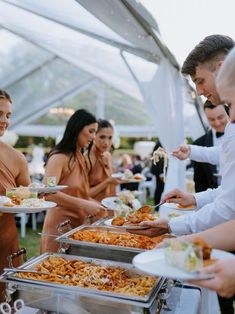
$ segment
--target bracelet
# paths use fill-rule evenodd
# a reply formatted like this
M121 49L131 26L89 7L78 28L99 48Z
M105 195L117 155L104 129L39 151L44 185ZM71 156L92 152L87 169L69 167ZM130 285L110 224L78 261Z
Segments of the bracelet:
M172 230L170 226L170 223L168 221L167 225L168 233L172 233Z

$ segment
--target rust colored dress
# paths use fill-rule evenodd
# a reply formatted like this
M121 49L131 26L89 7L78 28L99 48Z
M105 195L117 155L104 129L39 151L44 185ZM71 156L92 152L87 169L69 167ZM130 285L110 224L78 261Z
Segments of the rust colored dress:
M45 234L41 239L41 253L48 252L56 252L59 248L59 244L55 240L55 238L45 235L57 235L57 224L58 224L70 218L72 229L86 222L86 216L85 212L80 209L77 212L73 209L65 207L58 206L48 210L45 219L42 233ZM72 196L77 197L84 199L89 199L89 184L88 180L86 163L83 155L79 152L73 165L71 170L66 173L60 180L57 185L68 185L68 188L60 192L62 192Z
M6 213L2 214L0 212L0 273L3 273L3 268L9 266L8 262L7 257L18 250L18 238L16 226L15 221L14 214L10 214ZM15 179L12 174L10 170L0 159L0 195L5 195L6 189L16 187ZM0 303L3 301L5 284L0 283ZM19 260L15 259L14 262L14 266L19 266Z
M106 179L111 176L112 172L112 168L110 163L109 163L107 158L94 146L93 149L96 159L95 163L88 175L89 179L89 183L90 187L93 187L101 183ZM94 197L93 198L98 201L100 201L104 198L108 197L109 196L115 195L115 185L113 184L108 184L106 188L104 189Z

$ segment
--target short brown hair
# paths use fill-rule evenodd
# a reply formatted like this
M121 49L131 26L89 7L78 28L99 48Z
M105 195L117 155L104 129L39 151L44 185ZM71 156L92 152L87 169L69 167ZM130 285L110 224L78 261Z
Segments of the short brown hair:
M12 103L12 99L8 92L7 92L4 90L0 89L0 99L6 99L11 103Z
M181 72L186 75L191 75L189 76L195 75L196 68L199 64L216 60L223 60L230 50L234 47L235 43L234 43L233 39L228 36L220 35L210 35L203 39L190 53L186 59L183 65Z
M214 109L218 107L219 106L217 106L212 103L210 102L212 101L206 100L203 106L204 111L206 109ZM224 108L227 115L229 115L229 107L227 105L223 104L221 104Z

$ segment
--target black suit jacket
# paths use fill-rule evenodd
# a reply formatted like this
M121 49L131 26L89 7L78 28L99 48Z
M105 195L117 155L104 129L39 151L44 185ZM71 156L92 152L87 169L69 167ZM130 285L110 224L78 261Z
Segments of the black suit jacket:
M164 161L163 158L160 158L159 162L155 164L152 161L151 170L150 168L151 173L155 175L157 177L158 177L162 174L163 174ZM162 147L161 143L159 142L161 141L157 141L153 150L153 152L159 148L160 147Z
M198 192L204 191L208 189L209 188L215 188L218 186L217 181L217 177L213 175L216 171L216 166L208 163L196 162L194 160L193 165L194 169L194 173L195 191ZM193 142L194 145L211 147L212 145L213 147L213 140L212 131L210 130L204 135Z

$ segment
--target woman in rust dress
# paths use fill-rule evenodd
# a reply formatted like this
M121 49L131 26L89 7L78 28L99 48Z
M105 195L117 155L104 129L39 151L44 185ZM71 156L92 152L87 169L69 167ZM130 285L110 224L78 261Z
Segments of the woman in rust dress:
M45 178L51 176L56 177L56 183L59 185L67 185L68 187L63 191L48 195L46 198L57 203L57 207L48 210L45 219L43 229L43 234L41 240L41 252L56 252L59 247L53 236L57 234L57 224L58 224L70 218L72 229L84 223L87 216L95 216L103 208L99 203L91 199L89 195L89 185L87 173L87 166L84 157L82 153L84 148L88 147L92 143L95 138L97 127L97 123L95 117L85 110L81 109L76 111L70 118L68 122L62 139L50 153L46 166L45 173Z
M29 185L30 181L27 162L24 156L13 148L7 144L0 140L0 195L6 195L6 189L19 186L21 185L25 186ZM7 256L18 250L18 239L16 226L15 221L14 214L0 213L0 273L2 273L4 267L9 267L8 263ZM9 122L12 109L12 101L10 95L6 92L0 89L0 136L2 136L9 125ZM0 284L0 303L4 300L4 284ZM15 266L18 266L18 260L15 261Z
M113 132L113 127L109 121L100 119L98 122L98 129L96 134L96 138L92 146L90 151L85 154L89 170L88 174L89 180L90 190L89 195L97 201L101 201L102 199L116 194L115 186L123 182L119 179L112 177L112 157L110 153L111 148L112 144ZM100 212L93 220L93 221L105 216L105 212Z

